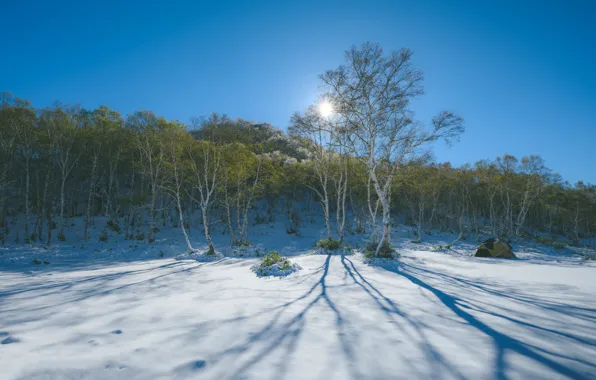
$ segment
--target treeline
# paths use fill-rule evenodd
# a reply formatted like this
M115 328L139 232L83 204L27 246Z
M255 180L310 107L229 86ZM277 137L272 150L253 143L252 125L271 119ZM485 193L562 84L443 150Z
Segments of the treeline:
M3 94L0 111L0 239L3 245L11 230L11 221L20 220L22 227L12 232L12 238L24 244L39 242L49 246L55 239L66 240L65 225L75 216L83 217L83 239L107 238L108 231L119 230L122 238L153 241L160 228L181 228L184 237L191 226L189 215L199 212L202 231L211 246L210 232L216 225L230 235L231 244L246 244L249 240L249 227L255 223L267 223L278 217L283 219L287 233L294 233L320 209L326 217L328 236L341 240L345 232L377 234L374 222L380 206L365 165L358 159L327 148L299 134L295 123L290 137L267 124L256 124L215 115L205 120L196 120L190 128L176 121L168 121L144 110L125 117L106 107L91 110L61 106L40 110L35 109L26 101ZM596 229L596 187L582 184L571 186L549 171L539 157L532 156L519 159L506 155L493 161L481 161L472 166L455 168L447 164L438 165L420 160L409 162L400 169L391 188L391 208L400 218L392 222L415 226L420 240L435 229L455 231L464 237L486 234L511 237L561 235L576 243L593 236ZM104 216L104 232L99 236L90 236L89 225L96 216ZM263 205L258 212L249 212L257 203Z
M200 227L212 253L214 249L211 234L216 227L229 236L232 245L249 245L249 229L252 224L271 222L280 217L288 234L298 233L302 223L314 221L316 212L324 216L327 241L342 241L346 233L369 234L371 251L377 255L391 255L391 227L401 223L415 226L418 241L436 229L458 233L458 240L487 234L511 239L540 236L543 242L561 237L578 246L596 235L596 187L579 183L572 187L548 169L539 156L516 158L509 155L459 168L433 163L425 147L432 141L454 142L464 130L464 119L449 111L440 111L426 127L409 108L410 100L422 94L422 74L413 66L408 48L385 54L378 44L366 43L346 51L345 64L320 76L324 93L320 101L290 119L289 135L267 124L257 124L216 115L203 119L194 119L189 127L142 110L125 117L105 106L93 110L59 105L40 110L6 92L0 98L0 241L4 244L14 226L18 226L11 236L19 243L42 242L49 247L54 239L65 241L68 219L83 216L82 240L98 239L88 232L97 215L106 221L99 239L108 240L110 230L126 239L153 241L163 227L179 227L189 250L193 250L187 232L189 228Z

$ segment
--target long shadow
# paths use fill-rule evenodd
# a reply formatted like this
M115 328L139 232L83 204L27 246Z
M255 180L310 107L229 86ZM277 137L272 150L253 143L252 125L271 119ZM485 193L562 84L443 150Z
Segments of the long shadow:
M184 263L173 263L155 267L133 271L128 271L111 274L102 275L66 283L50 285L43 287L37 287L12 294L18 294L23 292L58 287L59 291L47 293L40 296L52 294L58 292L63 292L76 285L80 285L88 282L103 281L98 285L89 290L80 291L81 295L75 298L46 306L41 306L24 310L22 311L30 312L34 311L38 312L44 310L82 301L93 297L107 295L117 291L147 283L151 283L161 278L175 274L194 271L196 269L200 268L203 264L191 266L184 269L172 271L164 273L134 282L127 283L123 285L106 289L106 285L110 282L127 276L149 272L156 270L185 265ZM3 309L1 313L7 313L21 310L23 309ZM0 301L6 296L0 293ZM44 316L40 316L40 320Z
M328 295L326 279L329 272L330 261L332 255L328 255L322 267L322 274L319 280L301 296L280 306L278 311L272 320L262 329L248 338L245 342L227 349L213 356L213 361L218 361L227 356L241 354L248 351L254 343L268 338L267 344L248 359L237 369L231 374L226 374L225 378L238 378L252 367L264 360L274 351L280 348L284 349L284 357L281 361L274 378L283 378L287 370L291 355L295 352L300 337L305 327L305 317L314 306L323 301L335 315L335 320L342 349L354 378L362 378L362 374L358 373L352 366L356 359L353 349L345 333L345 321L338 308ZM285 323L278 325L279 320L287 308L313 295L318 288L321 289L314 298L303 307L295 316ZM272 339L268 339L272 335Z
M406 268L411 268L416 271L454 283L458 283L464 286L475 289L493 295L505 298L514 301L541 308L548 311L553 311L563 315L568 315L572 310L574 317L585 320L589 322L596 322L596 309L592 308L580 307L569 304L559 304L538 299L510 292L506 293L497 291L486 286L473 281L460 278L422 268L409 264L401 263L402 267ZM395 271L398 269L384 268L391 271Z
M457 378L464 379L466 378L455 368L449 362L429 341L422 327L411 317L405 312L401 310L396 304L369 281L364 278L357 269L352 261L344 256L342 256L341 260L347 273L357 285L358 285L369 295L382 311L386 313L400 329L405 334L414 341L416 340L394 317L396 315L400 317L411 327L415 330L421 340L421 347L423 351L429 359L429 363L433 368L433 373L440 373L440 369L444 369Z
M587 375L579 372L574 369L557 362L539 353L527 344L519 340L498 331L478 319L462 308L458 302L458 298L450 295L425 282L419 278L405 270L401 270L398 266L384 268L391 270L407 279L412 283L430 292L456 315L470 325L491 338L497 350L495 358L495 377L498 379L507 379L506 372L508 368L508 364L506 360L506 354L510 351L542 364L558 374L576 379L588 379Z
M39 286L37 285L6 291L0 291L0 298L10 296L41 290L48 290L60 288L56 291L60 292L64 291L76 285L97 281L102 281L111 280L123 277L127 275L138 274L152 271L162 269L184 265L183 262L178 261L158 266L135 270L129 270L121 272L103 274L84 278L79 280L66 280L63 282L57 282ZM50 295L55 292L49 292L42 294L36 294L35 297Z

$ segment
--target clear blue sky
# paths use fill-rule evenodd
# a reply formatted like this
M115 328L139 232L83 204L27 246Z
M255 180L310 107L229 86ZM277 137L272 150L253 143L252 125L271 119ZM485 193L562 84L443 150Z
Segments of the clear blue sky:
M317 95L319 74L342 63L344 50L367 40L378 42L387 50L409 47L415 52L415 63L424 71L426 95L414 105L419 117L425 121L442 108L456 111L466 119L468 129L460 143L451 148L437 147L437 159L459 165L508 153L520 156L539 153L550 167L572 183L580 179L596 184L596 2L592 1L352 1L158 1L18 1L3 1L0 11L0 89L32 101L36 107L47 107L55 101L92 107L104 104L126 114L142 108L186 122L192 117L217 112L256 121L266 121L285 130L291 113L304 109Z

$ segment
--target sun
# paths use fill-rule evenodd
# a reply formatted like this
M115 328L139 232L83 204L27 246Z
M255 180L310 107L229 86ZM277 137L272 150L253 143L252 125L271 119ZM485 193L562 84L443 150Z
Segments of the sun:
M320 113L322 117L327 118L331 116L334 113L333 106L328 100L323 100L319 105L319 113Z

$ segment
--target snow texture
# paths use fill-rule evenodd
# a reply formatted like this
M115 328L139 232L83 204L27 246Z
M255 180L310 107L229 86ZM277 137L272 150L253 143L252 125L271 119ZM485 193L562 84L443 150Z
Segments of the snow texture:
M194 253L190 259L175 260L185 249L179 229L161 230L153 246L112 236L106 243L97 241L82 246L73 234L67 241L48 250L38 246L10 245L0 251L0 340L12 343L0 345L0 378L5 379L435 379L596 379L596 266L569 249L557 250L525 241L513 245L518 261L471 257L480 239L457 242L452 250L438 251L436 247L453 241L454 235L436 233L419 244L412 243L412 230L406 227L395 228L392 242L401 256L396 260L366 262L356 248L353 255L312 254L312 244L326 234L320 223L301 227L301 237L283 234L283 225L252 227L250 239L265 252L275 249L303 269L282 278L259 278L250 270L260 259L228 256L209 262L198 262ZM202 252L207 248L197 228L191 235L192 244ZM345 238L355 248L364 246L366 236L350 235ZM216 252L225 251L226 236L214 232ZM32 258L49 259L50 265L31 265Z
M343 255L348 256L353 254L353 253L351 249L346 247L342 247L342 248L335 250L328 250L320 248L316 248L312 253L312 254L319 255Z

